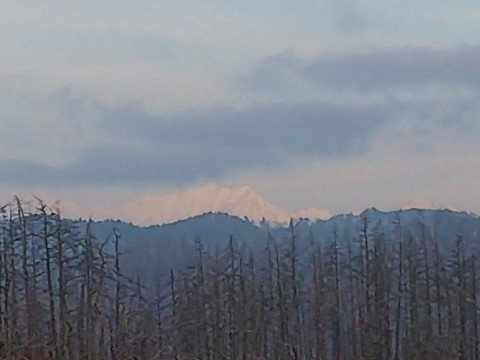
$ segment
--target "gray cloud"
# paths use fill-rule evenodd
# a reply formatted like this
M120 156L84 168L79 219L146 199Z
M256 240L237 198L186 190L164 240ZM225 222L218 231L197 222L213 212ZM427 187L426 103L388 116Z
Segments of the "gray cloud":
M241 110L224 107L187 112L170 116L156 116L148 114L139 107L132 105L117 109L102 109L98 114L100 121L97 129L110 137L109 145L93 146L77 161L69 165L55 167L35 163L7 161L0 164L0 181L10 183L57 185L62 184L145 183L159 181L169 183L187 183L200 179L213 179L234 170L256 166L274 167L280 164L290 155L315 156L344 155L353 152L361 151L365 148L372 130L381 124L385 110L374 107L343 107L325 104L271 104L254 106ZM68 97L67 108L77 107L77 101L72 105ZM129 139L128 144L123 144L121 139ZM135 147L132 143L141 144ZM119 139L115 145L115 138Z
M346 89L354 89L362 91L384 91L392 87L413 87L435 85L472 87L478 90L480 86L480 45L475 46L464 46L448 49L435 49L426 47L416 48L404 48L380 51L362 55L324 56L308 61L303 61L290 53L281 53L266 59L262 65L251 76L252 83L258 88L277 89L279 84L292 85L292 78L317 87L341 90Z
M255 167L273 168L283 166L288 158L310 158L347 157L352 154L360 155L378 141L387 142L396 137L395 132L400 131L404 136L416 131L420 150L429 152L435 142L435 128L460 127L477 132L478 107L475 98L435 95L427 99L403 98L397 94L374 102L350 101L338 91L344 89L379 91L393 87L405 87L414 93L416 87L431 84L443 84L452 89L464 84L475 89L480 83L480 70L476 65L480 57L480 46L443 50L434 50L426 48L392 50L362 56L324 57L304 62L287 52L268 58L252 77L259 87L281 89L291 86L290 91L295 92L295 84L291 85L292 76L310 84L341 94L335 99L327 101L313 100L309 102L271 101L238 109L222 106L199 109L166 115L149 114L137 103L111 109L97 102L87 100L65 88L52 95L52 100L72 126L85 123L81 130L85 137L95 132L95 140L87 150L78 156L78 160L62 167L23 161L0 161L0 183L52 186L68 184L132 184L151 183L186 184L200 180L214 180L238 171ZM388 139L375 138L380 135L392 137ZM409 142L412 147L418 144Z
M102 120L104 128L125 134L134 135L156 142L167 143L180 141L191 146L197 144L213 146L236 148L247 152L250 147L269 153L275 152L325 154L344 153L362 146L365 141L365 133L380 123L385 114L382 107L356 106L342 106L330 104L288 104L284 103L253 106L242 110L220 107L199 111L191 111L167 117L157 117L147 114L137 107L131 106L105 113Z
M53 167L35 162L20 160L2 160L0 163L0 182L6 184L11 184L18 185L18 184L30 186L41 184L48 184L58 175Z

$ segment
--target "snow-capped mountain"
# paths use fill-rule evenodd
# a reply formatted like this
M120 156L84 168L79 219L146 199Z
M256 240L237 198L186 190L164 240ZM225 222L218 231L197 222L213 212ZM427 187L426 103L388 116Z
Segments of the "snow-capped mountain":
M135 203L131 204L120 210L121 218L139 225L148 225L169 223L210 212L222 212L241 217L247 217L251 220L258 222L264 220L274 224L287 224L291 218L327 219L331 217L328 211L315 208L309 208L294 214L288 212L272 204L257 194L249 186L244 186L234 189L213 184L180 192L173 193L161 196L146 196Z

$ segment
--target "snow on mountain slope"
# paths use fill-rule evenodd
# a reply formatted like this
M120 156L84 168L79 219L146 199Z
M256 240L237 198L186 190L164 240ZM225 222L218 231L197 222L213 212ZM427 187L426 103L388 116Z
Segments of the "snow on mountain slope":
M202 187L160 196L146 196L139 201L119 210L121 218L140 225L165 224L210 212L222 212L241 217L247 217L251 220L256 221L266 220L272 223L281 224L288 223L291 217L307 217L312 219L329 218L330 214L324 210L312 208L302 211L298 214L292 214L272 204L258 195L246 185L235 189L211 184Z

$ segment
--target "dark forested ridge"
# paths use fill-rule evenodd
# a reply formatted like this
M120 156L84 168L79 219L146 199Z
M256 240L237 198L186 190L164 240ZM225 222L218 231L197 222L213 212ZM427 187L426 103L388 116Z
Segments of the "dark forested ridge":
M160 227L139 228L120 222L88 222L63 219L57 209L51 209L40 201L28 204L17 201L3 208L0 235L0 359L7 359L111 359L177 359L181 360L260 359L479 359L478 288L478 218L464 213L414 210L384 213L371 209L358 216L338 216L329 221L291 223L289 228L275 228L220 214L211 214Z

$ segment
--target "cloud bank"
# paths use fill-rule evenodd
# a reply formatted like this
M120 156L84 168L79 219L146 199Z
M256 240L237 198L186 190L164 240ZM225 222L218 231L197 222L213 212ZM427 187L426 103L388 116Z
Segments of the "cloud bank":
M339 213L371 206L398 208L414 199L480 212L474 200L480 176L478 162L480 127L480 38L475 31L480 9L468 2L440 4L435 12L420 2L406 6L397 0L388 4L342 1L341 6L328 1L292 4L211 2L176 5L141 0L141 6L149 11L130 8L127 1L113 10L104 4L62 6L54 9L52 4L10 4L0 18L8 25L0 35L0 48L6 56L0 59L0 106L4 109L0 121L0 196L10 196L11 190L72 193L72 202L95 198L108 207L114 197L133 197L211 182L232 186L247 184L288 210L314 205Z

